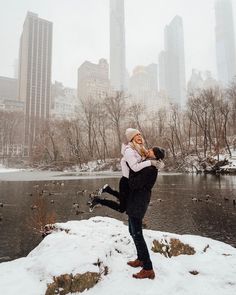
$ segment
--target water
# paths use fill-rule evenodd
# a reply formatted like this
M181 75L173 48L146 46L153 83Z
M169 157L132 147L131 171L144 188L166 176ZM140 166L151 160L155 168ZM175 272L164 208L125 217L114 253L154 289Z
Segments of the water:
M188 175L180 174L174 175L164 174L158 176L158 180L153 190L151 203L145 217L145 223L148 228L156 230L181 234L194 234L208 237L225 242L236 247L236 206L233 205L233 200L236 199L236 176ZM45 191L43 195L48 212L55 212L57 222L65 222L69 220L76 220L87 219L95 215L108 216L116 218L126 222L127 218L126 214L117 213L106 207L97 208L93 213L90 213L86 204L88 199L88 194L100 187L105 183L109 183L113 187L118 187L119 177L106 179L90 179L47 181L0 181L0 203L3 203L3 207L0 207L0 228L0 261L6 261L27 255L42 239L39 233L33 231L32 215L34 217L37 211L30 208L34 203L43 189ZM79 209L74 208L73 203L79 203ZM85 189L89 191L84 193L76 193Z

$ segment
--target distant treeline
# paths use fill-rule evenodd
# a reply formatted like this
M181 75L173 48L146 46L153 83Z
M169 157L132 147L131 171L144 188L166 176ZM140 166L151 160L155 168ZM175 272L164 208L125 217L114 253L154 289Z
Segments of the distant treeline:
M42 122L42 127L35 139L32 152L28 160L33 164L45 164L65 162L79 165L90 160L100 159L105 161L109 158L119 158L121 145L124 140L124 132L127 127L137 128L142 133L148 147L155 145L163 146L167 151L167 159L173 164L179 165L188 155L197 155L200 159L209 155L218 155L222 152L231 153L230 146L236 145L236 83L232 83L228 88L200 89L189 94L186 108L181 110L175 105L154 111L147 110L143 105L136 103L130 104L129 98L120 93L113 97L107 97L103 100L90 97L81 102L76 120L60 120L52 119L47 122ZM5 147L23 145L23 135L24 117L22 113L0 111L0 157L6 159L14 155ZM19 152L18 158L22 157Z

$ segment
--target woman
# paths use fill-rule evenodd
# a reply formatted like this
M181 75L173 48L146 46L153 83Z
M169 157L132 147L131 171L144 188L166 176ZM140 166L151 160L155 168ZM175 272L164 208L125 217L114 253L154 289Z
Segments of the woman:
M162 167L163 163L156 161L164 158L164 150L156 147L147 151L144 146L144 141L140 133L137 129L128 128L125 133L128 143L127 145L122 145L122 154L123 156L121 160L122 176L119 183L119 192L112 189L107 184L99 191L98 196L95 196L89 203L90 209L90 213L99 204L103 205L122 213L126 211L126 199L129 194L129 184L128 182L130 170L131 168L134 173L140 171L146 167L155 166L157 169ZM105 192L115 196L118 200L118 202L112 201L113 200L100 199L99 196L100 194ZM133 178L133 186L135 181L135 178Z

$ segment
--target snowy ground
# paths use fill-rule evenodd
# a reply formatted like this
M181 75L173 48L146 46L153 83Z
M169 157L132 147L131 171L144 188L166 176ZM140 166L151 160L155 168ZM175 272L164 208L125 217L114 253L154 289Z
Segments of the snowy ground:
M113 178L117 177L120 178L121 176L121 172L102 171L100 172L82 172L78 173L74 172L68 172L48 171L28 170L30 169L26 170L20 171L15 170L10 173L5 171L0 172L0 181L36 181L57 180L66 180L81 179L106 178Z
M111 172L110 170L106 171L94 172L74 172L66 171L62 172L54 171L42 171L35 169L15 169L7 168L3 166L0 163L0 181L34 181L59 180L65 180L82 179L87 178L85 179L102 178L108 178L121 177L121 172Z
M6 168L4 165L3 167L0 163L0 173L4 173L13 172L20 171L20 169L16 169Z
M98 272L98 267L93 264L99 260L109 268L108 276L103 276L100 282L91 289L82 294L95 295L105 294L122 295L154 295L158 294L179 295L236 295L236 249L226 244L211 239L189 235L178 235L148 230L144 230L145 238L150 249L154 239L160 240L164 238L168 240L172 237L179 238L183 243L187 243L197 251L195 255L182 255L170 258L166 258L160 254L150 251L156 275L155 280L137 280L132 278L132 274L140 270L131 268L125 263L129 260L136 258L134 246L130 239L127 227L121 222L114 219L103 217L96 217L88 220L76 221L71 221L61 224L57 224L58 227L69 230L69 232L63 231L55 232L45 238L27 257L0 264L0 294L7 295L23 294L28 295L41 295L45 294L47 283L51 283L54 276L69 273L75 274L90 271ZM199 271L197 275L189 274L192 270ZM205 252L203 250L208 244L209 246Z
M89 179L97 179L116 178L120 178L121 176L121 172L104 171L94 172L66 172L50 171L26 170L18 170L14 169L16 170L9 172L11 171L5 170L0 171L0 181L31 181L64 180L68 180ZM168 173L162 172L158 174L178 175L182 173Z

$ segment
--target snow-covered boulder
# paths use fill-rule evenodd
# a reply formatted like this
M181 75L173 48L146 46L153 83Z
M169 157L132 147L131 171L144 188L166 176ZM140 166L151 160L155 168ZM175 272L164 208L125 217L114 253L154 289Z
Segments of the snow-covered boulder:
M127 266L127 261L136 258L135 248L129 235L127 226L120 221L111 218L101 217L95 217L88 220L72 221L65 223L56 224L53 232L49 235L26 257L9 262L0 263L0 294L7 295L23 294L28 295L45 295L48 286L54 282L56 276L67 275L74 277L78 274L93 273L99 273L100 277L98 282L88 290L84 290L83 294L90 295L101 295L105 294L120 295L154 295L159 294L182 295L236 295L236 249L227 244L207 238L190 235L181 235L149 230L144 230L144 236L148 246L156 275L155 280L139 280L132 278L132 274L140 270ZM181 240L181 247L186 244L192 249L190 255L182 255L167 257L150 249L154 246L153 240L161 242L165 240L168 245L174 240Z

